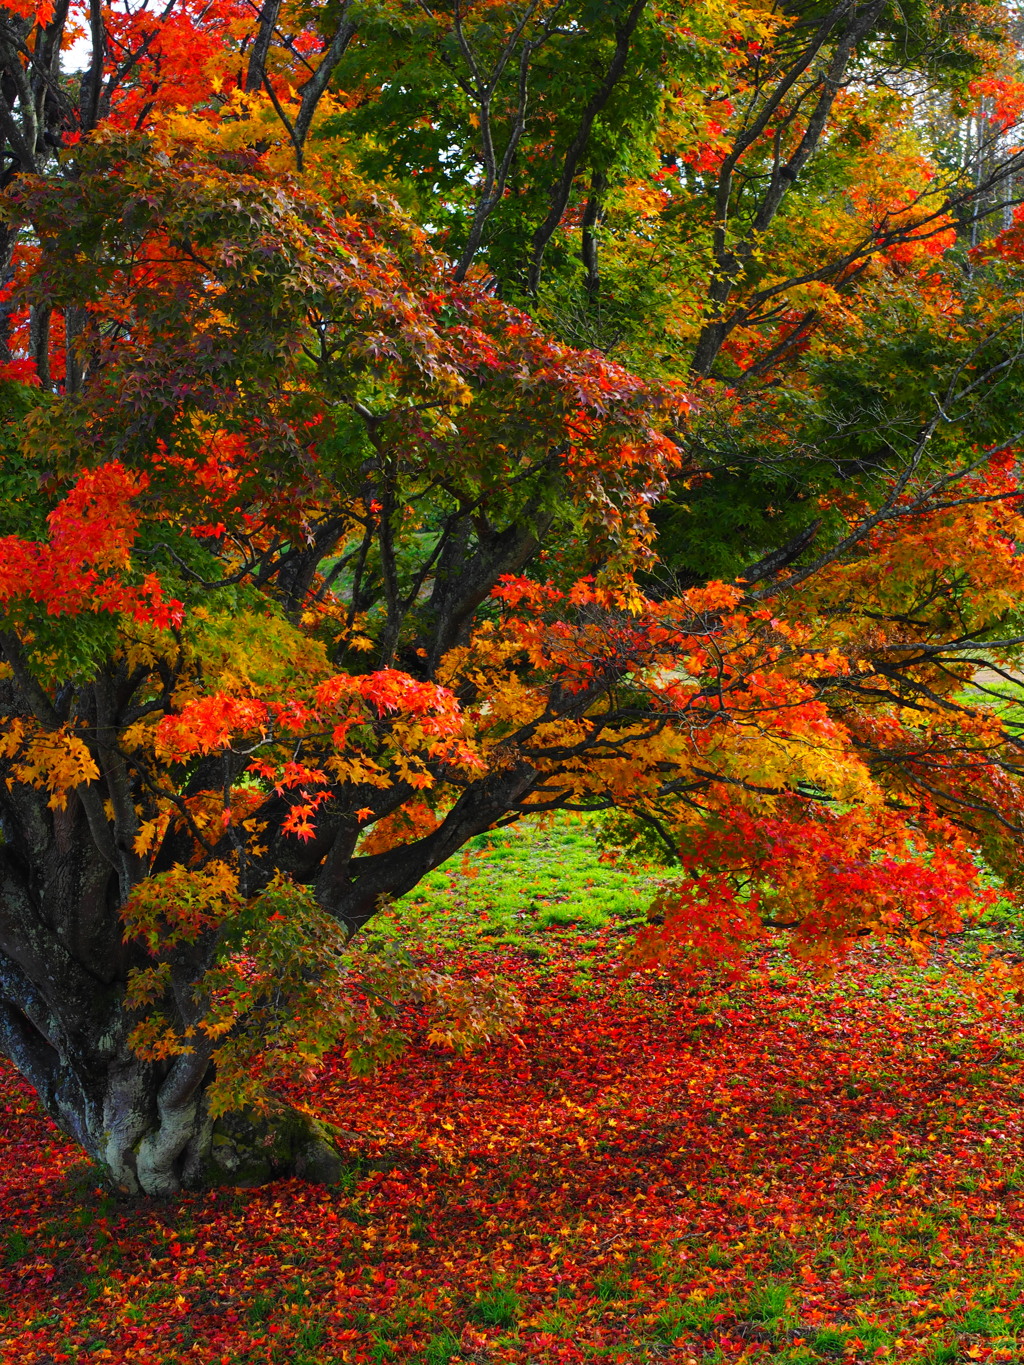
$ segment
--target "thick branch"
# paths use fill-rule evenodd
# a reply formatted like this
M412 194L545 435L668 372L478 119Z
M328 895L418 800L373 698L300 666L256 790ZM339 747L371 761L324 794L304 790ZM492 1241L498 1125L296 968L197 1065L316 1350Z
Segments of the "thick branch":
M550 211L533 235L526 285L530 293L535 294L539 285L543 259L548 243L562 220L582 157L587 149L595 120L607 104L626 67L629 55L632 36L646 7L647 0L634 0L624 22L616 27L616 44L614 53L604 78L584 109L575 133L565 153L560 176L552 191Z

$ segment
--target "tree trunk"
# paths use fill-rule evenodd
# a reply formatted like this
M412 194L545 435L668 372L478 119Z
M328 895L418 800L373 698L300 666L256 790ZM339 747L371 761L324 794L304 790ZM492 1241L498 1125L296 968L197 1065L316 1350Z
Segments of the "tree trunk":
M167 1197L182 1191L219 1185L254 1186L290 1174L318 1183L332 1183L339 1178L344 1162L325 1127L299 1111L284 1107L266 1114L230 1114L212 1119L206 1098L213 1071L209 1061L192 1055L159 1064L138 1059L125 1045L126 1025L116 1026L77 1056L52 1045L19 1010L0 1002L0 1046L35 1089L43 1106L58 1126L93 1158L113 1185L125 1193Z
M0 1050L32 1085L54 1122L104 1169L113 1184L127 1193L164 1196L213 1184L256 1184L291 1173L326 1182L337 1176L341 1161L322 1128L290 1109L268 1115L210 1117L208 1097L213 1074L212 1043L199 1032L192 1053L155 1062L140 1059L127 1044L136 1017L124 1004L129 968L152 963L141 946L124 942L118 906L124 898L116 865L119 849L101 850L93 843L86 805L90 789L80 789L61 811L48 809L43 794L16 783L6 790L0 839ZM189 983L202 976L201 950L194 963L186 964L181 1004L190 1001Z

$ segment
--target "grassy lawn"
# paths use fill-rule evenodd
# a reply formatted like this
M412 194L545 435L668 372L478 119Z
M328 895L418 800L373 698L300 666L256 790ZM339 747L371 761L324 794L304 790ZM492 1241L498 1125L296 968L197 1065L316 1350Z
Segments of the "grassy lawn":
M537 958L548 953L547 930L572 927L580 937L605 945L604 931L614 926L623 931L643 921L659 872L641 876L601 860L589 822L582 816L562 816L539 827L511 827L478 837L471 842L462 858L429 875L395 909L395 924L407 939L421 933L425 941L446 946L518 948Z
M622 980L615 964L651 889L643 879L599 862L586 824L568 818L540 831L508 831L483 838L465 864L434 874L380 929L428 945L449 966L515 980L527 1009L515 1036L466 1059L429 1047L420 1034L407 1053L368 1081L351 1079L339 1057L301 1098L325 1118L366 1138L352 1145L347 1180L330 1190L292 1183L185 1198L172 1204L122 1202L99 1187L96 1171L40 1115L31 1095L8 1068L0 1072L0 1359L33 1365L66 1360L338 1363L637 1362L1019 1361L1024 1355L1024 1048L1017 1002L979 999L972 990L976 953L968 946L923 969L876 945L863 946L829 981L815 979L770 945L742 986L705 978L684 988L657 974Z

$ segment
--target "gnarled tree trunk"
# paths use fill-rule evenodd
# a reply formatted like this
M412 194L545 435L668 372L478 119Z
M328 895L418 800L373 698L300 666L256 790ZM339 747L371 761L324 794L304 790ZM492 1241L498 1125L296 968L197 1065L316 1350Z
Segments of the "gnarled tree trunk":
M198 1039L193 1053L159 1062L141 1060L129 1047L128 1036L136 1020L124 1005L129 967L146 962L142 949L123 942L119 912L119 876L92 839L83 798L74 793L63 810L49 810L39 793L17 784L7 789L3 806L5 843L0 847L0 1047L34 1088L53 1121L104 1169L113 1183L124 1192L166 1196L183 1189L221 1183L256 1184L290 1172L323 1182L335 1178L342 1162L324 1129L296 1111L211 1118L207 1095L214 1072L209 1041Z
M69 1032L69 1009L47 1038L39 1011L34 1019L8 1001L0 1001L0 1045L36 1090L42 1105L58 1126L98 1163L112 1183L124 1193L165 1196L218 1184L257 1185L290 1173L321 1184L336 1180L344 1163L325 1128L297 1110L282 1109L263 1115L230 1114L214 1119L209 1112L208 1092L214 1069L202 1053L165 1063L143 1062L125 1044L129 1020L112 1000L104 1010L99 992L93 1009L81 1010L76 1033ZM5 988L11 983L11 962L0 961Z

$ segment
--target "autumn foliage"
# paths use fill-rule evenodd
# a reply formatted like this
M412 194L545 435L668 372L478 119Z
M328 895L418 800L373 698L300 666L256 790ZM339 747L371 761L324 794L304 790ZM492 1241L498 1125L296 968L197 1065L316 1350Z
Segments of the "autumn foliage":
M238 1361L421 1361L631 1365L642 1360L821 1363L831 1361L1017 1360L1023 1319L1019 1008L978 1008L963 962L922 974L886 951L860 946L830 984L810 978L774 945L740 985L700 972L681 991L648 977L624 985L617 975L615 933L593 942L579 926L538 935L542 959L464 941L457 959L515 976L529 1002L509 1038L466 1058L433 1048L413 1020L413 1047L370 1079L353 1079L339 1057L308 1088L293 1084L288 1094L349 1125L344 1183L330 1190L288 1181L243 1193L219 1191L133 1206L96 1185L95 1169L40 1116L27 1086L9 1071L2 1078L6 1266L0 1271L0 1344L28 1365L94 1351L119 1362Z
M770 926L790 932L794 951L827 968L867 934L902 940L920 955L1022 876L1019 725L977 674L1013 683L1020 656L1024 534L1014 413L1021 394L1018 116L1024 106L1009 18L989 3L815 5L483 3L443 10L348 1L319 15L270 0L257 13L235 4L89 11L90 60L73 85L60 63L77 31L64 8L3 10L3 288L0 688L0 1044L58 1121L127 1191L152 1193L292 1173L333 1180L341 1161L329 1132L287 1102L287 1086L339 1045L363 1069L399 1046L390 1022L406 995L431 1005L433 1042L460 1048L508 1029L521 1006L504 985L361 949L358 931L484 831L561 809L604 813L609 844L676 867L622 968L688 972L740 962Z

